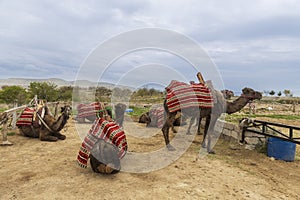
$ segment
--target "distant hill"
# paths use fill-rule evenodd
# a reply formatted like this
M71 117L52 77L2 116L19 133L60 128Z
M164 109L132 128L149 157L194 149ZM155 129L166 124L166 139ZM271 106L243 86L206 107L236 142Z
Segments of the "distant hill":
M68 81L61 79L56 78L42 79L36 79L18 78L10 78L6 79L0 79L0 87L5 86L9 86L16 85L20 86L25 87L25 88L29 86L31 82L49 82L53 83L59 87L64 86L74 86L75 82L76 81ZM85 88L93 86L102 86L110 89L114 87L114 85L109 83L99 83L93 82L86 80L77 80L76 82L76 86L81 86L79 87Z

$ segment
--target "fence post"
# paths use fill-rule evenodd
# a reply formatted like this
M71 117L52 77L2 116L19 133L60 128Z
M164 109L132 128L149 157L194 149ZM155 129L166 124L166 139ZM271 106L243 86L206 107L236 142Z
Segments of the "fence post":
M13 111L13 115L12 124L11 122L12 129L15 129L16 128L17 116L17 110ZM17 102L15 100L14 107L15 108L19 107L18 106Z
M4 121L3 119L3 123L2 132L3 137L3 141L1 145L3 146L12 145L13 145L12 143L8 141L7 136L7 128L8 124L7 126L8 118L6 114Z
M58 108L59 102L56 102L55 106L55 110L54 117L57 118L58 114Z

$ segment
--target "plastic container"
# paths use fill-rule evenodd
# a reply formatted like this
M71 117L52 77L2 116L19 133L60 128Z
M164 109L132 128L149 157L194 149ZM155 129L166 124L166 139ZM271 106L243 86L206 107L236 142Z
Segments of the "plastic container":
M272 137L268 139L268 143L267 154L269 157L273 157L276 159L287 161L294 161L295 157L296 144L291 142L287 141L277 138Z
M126 113L130 113L133 112L133 109L129 108L125 110Z

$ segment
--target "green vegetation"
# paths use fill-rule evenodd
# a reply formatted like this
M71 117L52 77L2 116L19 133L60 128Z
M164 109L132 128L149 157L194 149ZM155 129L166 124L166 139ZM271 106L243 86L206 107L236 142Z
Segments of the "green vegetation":
M15 132L7 132L7 136L12 136L16 134Z
M292 115L274 114L257 114L253 115L245 114L231 114L226 116L226 121L236 123L238 123L241 118L245 118L248 117L253 118L262 117L274 119L278 119L293 120L300 120L300 116L298 115Z
M148 112L150 108L148 107L141 107L129 106L130 109L134 109L132 110L134 111L128 114L133 117L138 117L144 113Z
M27 103L36 95L37 95L39 99L41 99L45 100L49 102L58 101L71 101L72 99L73 87L69 86L66 86L58 88L56 84L45 82L31 82L28 88L24 88L20 86L2 86L1 90L0 91L0 103L11 104L17 103L19 105L23 105Z
M19 86L3 86L1 91L0 89L0 101L3 103L9 104L11 103L15 103L15 102L19 104L20 105L25 103L27 99L27 93L25 89Z

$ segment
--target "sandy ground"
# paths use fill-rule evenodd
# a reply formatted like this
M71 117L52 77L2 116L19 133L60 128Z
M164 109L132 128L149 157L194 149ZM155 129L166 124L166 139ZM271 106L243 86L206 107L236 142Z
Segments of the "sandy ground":
M9 141L13 142L14 146L0 146L1 155L0 160L0 199L134 199L300 199L300 170L299 145L297 145L297 159L293 162L288 162L270 159L264 154L247 150L236 142L219 139L215 148L216 154L198 158L201 136L197 136L184 154L167 166L160 169L144 173L129 172L123 171L113 175L104 175L93 173L89 165L87 169L79 168L76 164L76 158L81 142L79 135L82 134L84 127L74 126L74 121L70 120L67 129L61 132L67 135L67 140L52 143L48 142L42 142L37 139L23 137L18 134L8 137ZM164 141L160 130L154 128L148 129L129 121L125 126L129 148L128 154L153 151L164 148ZM132 136L141 130L149 131L151 137L145 138ZM157 165L156 160L148 160L148 166ZM130 166L140 165L133 161ZM169 157L165 151L162 157ZM91 127L90 123L82 126Z

